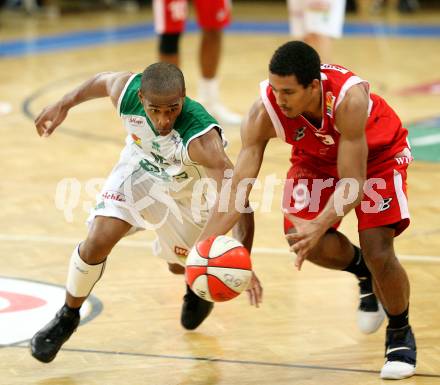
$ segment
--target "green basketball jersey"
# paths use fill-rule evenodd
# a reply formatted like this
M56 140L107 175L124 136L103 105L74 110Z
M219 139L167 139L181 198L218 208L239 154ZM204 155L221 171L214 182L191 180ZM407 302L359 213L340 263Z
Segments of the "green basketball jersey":
M134 74L128 80L118 102L118 112L128 133L126 141L127 145L134 146L142 157L141 166L153 176L165 181L180 180L195 177L200 178L204 173L201 167L191 160L188 153L188 147L191 141L209 131L214 127L218 127L224 143L223 131L216 120L207 112L201 104L187 97L185 99L182 111L176 120L172 131L167 136L162 136L157 133L152 123L146 114L138 96L138 91L141 85L141 74Z

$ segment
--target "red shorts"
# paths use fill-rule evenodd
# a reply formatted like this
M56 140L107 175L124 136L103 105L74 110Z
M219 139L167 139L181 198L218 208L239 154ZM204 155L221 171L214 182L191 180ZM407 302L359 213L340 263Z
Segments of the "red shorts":
M188 12L188 0L153 0L153 8L156 33L160 34L167 33L180 33L184 30ZM197 21L200 27L204 29L213 29L218 30L222 29L230 23L231 17L231 7L230 0L193 0L197 15Z
M367 174L367 180L363 188L364 194L362 201L355 209L358 220L358 231L383 226L392 225L396 230L395 237L409 226L410 219L407 200L407 168L412 159L410 155L396 158L390 156L389 160L378 164L368 165ZM336 184L339 180L320 170L310 162L299 158L295 158L292 165L287 174L287 179L284 187L283 208L292 214L304 219L314 219L322 210L335 190ZM294 226L288 219L284 218L284 229L285 233ZM340 222L333 225L335 229L339 226Z

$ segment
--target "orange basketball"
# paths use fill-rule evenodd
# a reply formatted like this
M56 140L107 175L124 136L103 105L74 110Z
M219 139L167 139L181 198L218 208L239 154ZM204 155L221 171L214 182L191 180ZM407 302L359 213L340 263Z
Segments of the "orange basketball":
M239 242L235 239L228 236L220 235L222 236L213 236L196 244L191 250L187 258L186 265L186 281L193 291L200 297L208 301L215 302L227 301L237 296L248 287L252 274L252 269L250 255L246 248Z

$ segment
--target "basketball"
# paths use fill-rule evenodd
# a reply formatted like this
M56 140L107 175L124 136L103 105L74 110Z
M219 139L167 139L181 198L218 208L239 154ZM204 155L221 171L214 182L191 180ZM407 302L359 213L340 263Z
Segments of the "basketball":
M186 281L193 291L200 297L208 301L215 302L221 302L231 300L237 296L248 287L252 274L252 269L250 255L246 248L237 240L228 236L220 235L222 236L213 236L203 241L198 242L192 249L187 257L186 266Z

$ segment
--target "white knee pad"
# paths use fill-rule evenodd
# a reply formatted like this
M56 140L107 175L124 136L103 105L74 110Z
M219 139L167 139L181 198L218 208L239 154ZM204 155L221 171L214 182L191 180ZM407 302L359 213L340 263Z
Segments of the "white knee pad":
M84 297L88 296L96 283L101 277L104 271L106 261L96 265L89 265L80 258L79 251L79 246L74 249L70 260L66 288L73 297Z

